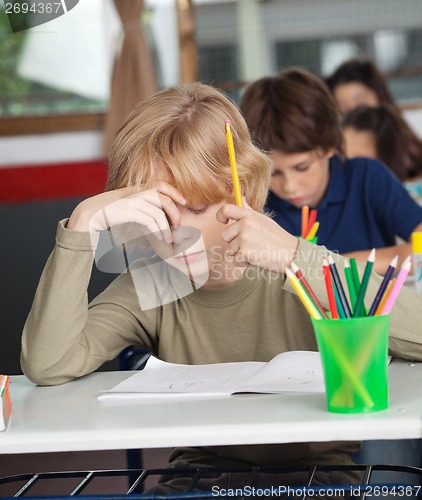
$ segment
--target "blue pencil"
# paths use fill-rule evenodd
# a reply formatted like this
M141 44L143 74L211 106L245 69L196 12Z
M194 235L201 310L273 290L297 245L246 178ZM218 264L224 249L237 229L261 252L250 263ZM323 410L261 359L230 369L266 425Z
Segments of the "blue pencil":
M352 313L349 306L338 272L334 261L331 255L328 255L328 262L334 283L336 289L338 293L338 297L345 315L345 317L350 318L352 317Z
M392 260L388 268L375 297L367 316L373 316L375 313L381 301L384 294L393 275L397 266L398 260L397 254Z

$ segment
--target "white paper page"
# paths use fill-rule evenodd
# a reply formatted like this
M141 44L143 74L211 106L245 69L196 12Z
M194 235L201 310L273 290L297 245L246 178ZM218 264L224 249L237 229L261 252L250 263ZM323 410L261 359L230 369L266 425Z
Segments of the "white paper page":
M324 393L325 389L322 365L319 352L301 351L293 351L280 354L276 356L258 373L239 387L236 392L258 392L271 393L294 392L301 392Z
M189 395L195 396L202 395L230 395L239 385L265 366L266 362L244 362L196 365L188 365L167 363L151 356L145 368L117 385L113 388L99 396L98 399L135 398L157 396L180 395L184 396Z

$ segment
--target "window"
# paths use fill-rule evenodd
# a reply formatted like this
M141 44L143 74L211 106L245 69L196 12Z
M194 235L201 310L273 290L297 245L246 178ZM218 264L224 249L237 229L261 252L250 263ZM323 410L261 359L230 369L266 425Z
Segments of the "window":
M422 103L422 0L416 0L301 0L256 0L261 15L251 20L239 15L239 0L195 0L200 81L212 83L224 89L236 100L242 87L247 79L240 56L240 45L259 22L262 26L259 44L263 52L253 57L266 61L263 73L270 74L288 66L299 65L324 77L346 59L356 55L371 57L388 76L392 91L400 103ZM5 0L0 0L0 135L5 119L19 121L22 116L51 116L72 117L77 121L77 116L91 117L86 128L102 126L99 119L107 109L110 77L114 50L119 41L121 26L114 9L113 0L81 0L66 14L46 24L24 31L12 34L4 6ZM154 57L158 82L161 87L175 84L178 80L177 23L174 11L174 0L145 0L146 13L144 18ZM49 130L57 129L57 120L50 123ZM30 121L26 120L16 127L30 126ZM22 22L27 22L29 14L22 14ZM60 129L66 122L61 119ZM10 132L10 121L6 128Z
M99 0L92 0L79 4L65 15L50 22L24 31L13 33L4 6L0 10L0 117L33 116L42 116L50 114L71 114L104 112L107 106L108 94L108 85L111 61L106 49L104 23L90 23L90 15L101 21L104 13ZM30 17L33 13L21 13L22 23L30 23ZM29 5L22 1L21 5Z
M290 66L298 65L321 76L325 76L333 71L337 65L351 57L364 56L372 58L380 68L384 69L388 77L390 87L396 99L401 103L422 101L422 29L405 31L399 30L380 31L354 36L338 38L331 38L327 37L309 40L277 42L275 47L276 61L276 70L281 70Z
M267 0L259 3L260 9L264 48L270 56L266 73L270 74L290 66L301 66L321 76L327 76L340 64L351 57L362 56L372 58L388 77L392 92L401 104L422 103L422 30L420 23L422 16L422 0L365 0L352 2L348 0ZM208 81L217 81L221 75L220 64L224 66L228 58L237 53L241 39L240 30L250 33L253 22L239 17L237 7L238 2L214 2L197 0L196 15L199 29L197 34L199 47L211 47L220 41L220 51L214 50L213 60L206 72ZM241 85L244 80L241 64L236 64L236 81ZM201 58L207 55L201 50ZM201 67L207 64L201 59Z
M199 80L205 83L213 84L218 87L222 87L234 100L238 100L239 89L232 89L230 83L236 82L238 77L236 50L235 45L221 45L223 46L199 47Z

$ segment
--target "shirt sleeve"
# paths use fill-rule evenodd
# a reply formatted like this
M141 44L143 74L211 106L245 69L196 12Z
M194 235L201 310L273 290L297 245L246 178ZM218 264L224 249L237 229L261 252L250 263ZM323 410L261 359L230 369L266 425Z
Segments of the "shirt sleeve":
M56 245L45 266L36 292L32 307L24 327L22 338L21 365L26 376L35 383L42 385L54 385L63 383L92 372L105 362L115 358L126 346L135 344L149 347L146 331L131 311L132 301L136 304L136 298L132 298L129 275L121 275L98 297L89 306L87 291L92 269L97 238L95 233L86 233L67 230L61 221L58 228L56 239Z

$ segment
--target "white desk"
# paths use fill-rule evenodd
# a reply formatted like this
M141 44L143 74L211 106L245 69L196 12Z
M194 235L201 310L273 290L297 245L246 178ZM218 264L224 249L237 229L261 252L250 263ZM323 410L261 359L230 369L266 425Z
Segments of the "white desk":
M128 372L95 373L65 385L52 387L36 387L23 376L12 376L11 391L13 406L12 420L6 432L0 432L0 453L19 453L164 447L295 442L341 440L422 438L422 362L412 366L407 362L394 359L390 366L390 408L373 414L343 415L327 413L324 394L256 395L243 395L221 398L190 400L142 401L98 401L97 396L132 374Z

